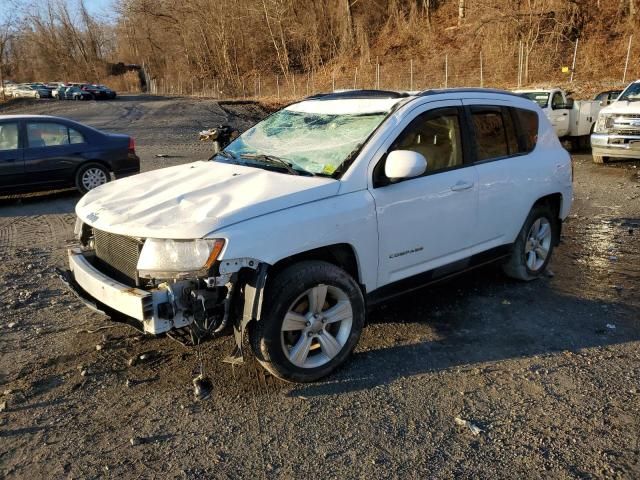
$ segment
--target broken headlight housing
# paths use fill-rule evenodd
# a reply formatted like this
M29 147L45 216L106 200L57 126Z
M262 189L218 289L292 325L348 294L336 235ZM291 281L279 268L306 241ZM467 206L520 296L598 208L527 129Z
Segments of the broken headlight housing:
M173 279L197 276L205 276L220 254L225 244L225 239L211 239L177 240L148 238L145 241L138 260L137 268L140 277L147 278Z
M598 117L594 130L597 133L607 133L613 126L614 119L612 114L605 114L601 113Z

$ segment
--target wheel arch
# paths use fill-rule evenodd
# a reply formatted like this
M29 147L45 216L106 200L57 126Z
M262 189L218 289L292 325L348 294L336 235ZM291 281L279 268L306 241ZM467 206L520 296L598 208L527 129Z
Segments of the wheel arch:
M78 164L75 168L73 172L74 179L80 169L87 165L91 163L95 163L99 164L104 167L105 167L108 172L113 173L113 169L109 163L103 160L99 159L91 159L89 160L85 160Z
M559 192L549 194L542 197L535 201L531 208L532 209L538 206L547 206L554 212L555 228L555 234L554 243L556 246L559 244L562 227L562 220L559 215L562 211L563 201L563 195Z
M269 274L268 278L274 278L279 273L288 267L299 262L309 260L321 260L335 265L344 270L353 277L363 290L364 295L365 288L361 280L360 268L356 252L352 245L347 243L338 243L300 252L277 261L269 267Z

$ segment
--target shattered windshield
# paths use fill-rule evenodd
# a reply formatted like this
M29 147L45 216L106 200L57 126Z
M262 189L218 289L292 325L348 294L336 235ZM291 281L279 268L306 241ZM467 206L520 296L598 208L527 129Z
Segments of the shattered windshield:
M226 148L225 152L239 159L251 158L250 164L268 157L275 157L286 162L295 170L309 174L331 176L352 153L360 148L369 136L384 119L388 112L362 113L311 113L287 108L274 114L247 131Z
M640 100L640 82L635 82L628 86L624 91L617 99L617 101L636 101Z
M546 92L524 92L519 94L537 103L541 108L545 108L547 105L550 93Z

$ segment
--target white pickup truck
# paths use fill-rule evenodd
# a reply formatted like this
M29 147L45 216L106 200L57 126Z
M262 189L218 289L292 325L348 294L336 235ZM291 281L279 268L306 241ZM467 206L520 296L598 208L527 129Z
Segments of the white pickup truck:
M597 163L603 163L609 158L623 158L640 159L640 80L636 80L627 87L614 102L600 111L594 132L591 137L593 161Z
M590 139L599 112L602 108L601 102L588 100L574 101L564 90L557 88L547 89L517 90L517 93L535 102L540 106L551 123L560 140L571 150L588 148Z
M97 187L85 195L76 206L78 246L69 250L68 282L85 301L104 311L117 311L138 321L146 332L156 334L187 326L197 338L221 335L227 326L234 329L237 349L234 361L240 361L245 328L258 361L275 376L291 381L313 381L331 372L346 360L356 345L365 322L367 310L387 298L496 260L501 261L507 275L527 281L543 275L572 203L572 170L570 156L561 146L547 118L536 104L508 92L480 89L429 90L418 94L366 90L318 95L286 107L251 128L208 160L148 172Z

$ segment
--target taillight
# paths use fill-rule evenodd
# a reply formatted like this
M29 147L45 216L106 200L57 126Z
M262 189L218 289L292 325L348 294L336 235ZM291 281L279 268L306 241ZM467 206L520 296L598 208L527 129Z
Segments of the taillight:
M129 141L128 152L134 154L135 154L135 141L133 137L129 137Z

